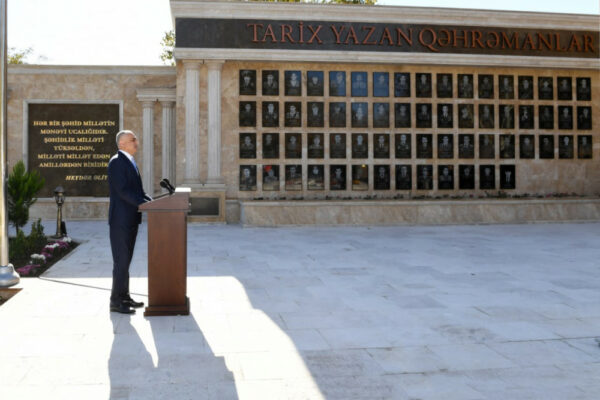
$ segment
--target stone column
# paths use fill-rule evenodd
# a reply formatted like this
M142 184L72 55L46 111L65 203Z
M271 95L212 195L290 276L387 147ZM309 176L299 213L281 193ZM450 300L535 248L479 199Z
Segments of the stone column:
M154 160L154 147L153 143L154 137L154 107L155 101L142 101L143 111L143 130L142 135L143 157L143 171L140 171L142 175L142 181L144 189L148 194L152 195L154 192L154 178L153 174Z
M208 173L207 184L222 184L223 180L221 173L221 72L224 61L220 60L211 60L206 62L208 70L208 119L208 157L207 161L208 167Z
M185 105L185 170L184 183L191 184L196 184L200 183L200 130L199 89L200 63L195 61L184 61L185 75L185 97L184 101Z
M176 148L175 139L175 101L161 101L162 109L162 178L167 178L175 187L176 183L175 177L176 165L176 157L175 152Z

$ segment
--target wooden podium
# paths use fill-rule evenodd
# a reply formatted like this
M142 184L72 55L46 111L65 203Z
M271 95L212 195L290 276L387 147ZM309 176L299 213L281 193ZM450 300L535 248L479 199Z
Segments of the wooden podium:
M139 210L148 214L148 305L145 309L144 316L189 315L189 300L186 295L187 261L187 215L190 209L189 202L190 188L178 188L174 194L161 197L140 206Z

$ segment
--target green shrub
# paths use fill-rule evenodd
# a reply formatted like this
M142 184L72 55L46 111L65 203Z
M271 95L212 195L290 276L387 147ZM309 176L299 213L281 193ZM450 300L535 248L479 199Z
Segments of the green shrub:
M15 265L19 265L27 262L31 254L30 250L30 246L28 238L22 230L18 230L16 237L10 238L9 245L9 261Z
M44 233L44 228L41 223L41 219L39 219L32 224L31 231L30 235L28 236L28 240L30 247L32 253L39 253L47 243L47 238Z
M37 201L36 194L40 191L44 184L44 180L36 170L26 171L23 161L20 161L15 164L11 173L8 178L7 185L7 192L8 218L10 223L16 228L17 232L29 221L29 208Z

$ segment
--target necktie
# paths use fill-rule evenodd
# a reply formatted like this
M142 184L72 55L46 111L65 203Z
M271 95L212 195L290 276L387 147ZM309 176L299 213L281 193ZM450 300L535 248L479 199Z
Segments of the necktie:
M139 176L139 170L136 163L134 158L131 158L131 160Z

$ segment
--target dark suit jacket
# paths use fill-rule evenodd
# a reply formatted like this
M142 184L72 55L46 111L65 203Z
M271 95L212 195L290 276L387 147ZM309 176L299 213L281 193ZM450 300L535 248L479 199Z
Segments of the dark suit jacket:
M108 171L108 179L110 196L109 215L109 225L116 224L127 227L131 227L141 223L141 214L138 210L139 205L152 199L143 190L141 178L138 172L126 155L119 152L109 160Z

